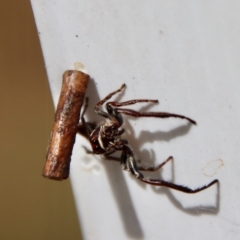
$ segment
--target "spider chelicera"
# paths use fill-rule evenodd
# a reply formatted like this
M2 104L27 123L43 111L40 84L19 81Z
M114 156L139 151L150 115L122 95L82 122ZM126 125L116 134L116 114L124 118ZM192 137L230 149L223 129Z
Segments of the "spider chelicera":
M140 171L154 171L158 170L162 167L169 161L174 158L171 156L157 167L153 167L139 166L132 150L129 145L127 140L121 138L126 129L122 128L123 120L122 114L129 115L135 117L144 117L167 118L173 117L187 120L193 124L197 124L195 121L182 115L175 114L164 112L139 112L131 109L123 108L121 107L143 102L158 103L158 100L139 99L122 102L111 101L113 102L107 102L112 96L122 91L126 86L124 83L119 89L109 94L95 105L95 113L105 118L107 120L98 126L94 123L86 122L84 117L88 104L88 99L86 98L85 106L80 117L81 122L78 127L78 132L89 140L92 147L92 151L87 151L88 153L97 154L102 154L106 159L118 161L121 165L123 170L130 171L136 178L145 183L157 186L163 186L187 193L196 193L208 188L219 181L216 179L206 185L193 190L187 187L158 179L146 178ZM110 155L118 151L122 152L120 158L116 158ZM105 102L106 104L106 112L100 109Z

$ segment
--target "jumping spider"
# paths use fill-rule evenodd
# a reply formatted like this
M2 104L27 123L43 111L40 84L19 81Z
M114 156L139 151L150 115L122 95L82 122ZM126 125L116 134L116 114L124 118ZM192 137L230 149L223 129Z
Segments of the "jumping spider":
M122 114L129 115L135 117L146 117L167 118L172 117L185 119L193 124L197 124L195 121L182 115L175 114L164 112L138 112L131 109L121 108L124 106L132 105L137 103L144 102L158 103L158 100L141 99L131 100L123 102L107 102L112 96L122 91L126 86L124 83L119 89L109 94L95 105L95 113L105 118L107 120L98 126L93 123L86 122L84 117L88 104L88 99L86 99L85 105L80 118L81 122L78 127L78 132L84 136L89 140L92 147L92 152L88 151L88 153L99 154L103 154L106 159L118 161L121 165L123 170L128 170L139 180L148 184L159 186L163 186L187 193L196 193L208 188L219 181L216 179L204 186L198 188L194 190L184 186L175 184L158 179L150 179L145 177L140 171L154 171L158 170L162 167L169 161L174 158L171 156L157 167L148 167L138 166L132 150L128 144L128 140L122 139L122 135L125 131L125 129L121 127L123 123L123 119ZM121 150L121 157L119 158L112 157L111 154ZM106 112L100 109L105 102L106 104Z

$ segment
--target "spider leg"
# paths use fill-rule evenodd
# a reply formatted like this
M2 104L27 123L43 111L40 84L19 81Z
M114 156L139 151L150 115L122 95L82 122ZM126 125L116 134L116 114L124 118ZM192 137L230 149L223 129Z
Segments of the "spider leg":
M173 160L173 157L171 156L167 158L164 162L159 165L155 167L140 166L136 167L139 169L137 170L144 171L156 171L163 167L168 161Z
M128 171L130 171L129 164L128 166L128 161L127 161L129 153L133 153L132 152L128 146L124 145L122 149L122 152L120 162L123 170ZM135 163L136 165L136 162ZM137 168L137 165L136 166Z
M118 107L131 105L142 102L147 102L156 103L160 102L158 100L144 99L133 99L135 100L131 100L123 102L108 102L107 105L111 105L115 107Z
M114 161L120 162L122 160L118 157L112 156L110 155L114 153L117 151L114 151L110 152L103 154L105 160ZM88 147L83 146L84 149L86 154L90 154L95 155L95 153L87 148Z
M123 114L128 115L135 117L149 117L164 118L168 118L173 117L178 118L185 119L192 123L192 124L196 124L196 121L193 120L185 116L171 113L163 112L141 112L135 111L131 109L120 108L116 108L118 112Z
M150 179L139 177L139 180L146 183L157 186L163 186L177 190L182 192L189 193L196 193L208 188L214 184L218 183L218 180L216 179L211 182L208 184L203 186L196 189L191 189L185 186L175 184L161 180L155 179Z
M216 179L211 182L208 184L203 186L196 189L191 189L185 186L179 185L161 180L159 179L151 179L144 177L144 176L140 171L139 173L139 169L137 166L136 161L134 157L133 153L128 146L124 146L123 152L125 153L124 156L126 158L125 161L126 161L129 168L129 169L133 175L141 181L148 184L158 186L162 186L177 190L182 192L189 193L196 193L208 188L214 184L218 183L218 180ZM162 166L167 162L168 161L165 161Z
M106 96L105 98L99 101L96 105L94 111L95 109L95 113L106 118L110 117L109 116L107 113L101 110L100 109L101 106L114 95L117 93L122 91L126 86L126 84L123 84L120 88L115 91L114 91Z

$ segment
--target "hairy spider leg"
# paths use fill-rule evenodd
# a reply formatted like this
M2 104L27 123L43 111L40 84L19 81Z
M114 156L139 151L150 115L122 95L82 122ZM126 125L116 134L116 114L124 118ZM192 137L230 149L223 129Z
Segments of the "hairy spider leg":
M170 113L164 112L141 112L135 111L131 109L120 108L116 108L118 112L123 114L128 115L135 117L147 117L164 118L168 118L173 117L178 118L185 119L187 120L193 124L197 125L196 121L192 120L192 119L182 115Z
M101 106L109 99L114 95L117 93L122 91L126 86L126 84L123 84L120 88L113 92L109 94L103 99L96 104L95 108L95 112L98 114L103 116L104 117L108 117L108 114L104 112L100 111L100 106ZM85 104L82 112L80 117L83 127L89 128L87 122L86 124L84 116L86 111L88 107L88 98L85 99Z
M160 101L153 99L155 100L151 99L133 99L135 100L130 100L123 102L119 102L111 101L113 102L108 102L107 105L110 105L116 107L131 105L142 102L146 102L157 103Z
M135 100L131 100L123 102L109 102L108 101L107 106L111 106L116 107L115 109L120 113L127 115L129 115L135 117L149 117L166 118L173 117L178 118L185 119L192 123L192 124L196 124L196 121L192 120L192 119L182 115L164 112L150 112L144 113L146 112L141 112L135 111L131 109L119 108L119 107L136 104L137 103L145 102L158 103L158 100L144 99L133 99Z
M140 171L139 173L139 169L137 166L135 158L133 153L129 147L125 145L123 148L122 160L122 164L126 164L125 169L129 169L132 174L141 181L148 184L158 186L162 186L174 189L182 192L189 193L196 193L208 188L214 184L218 183L218 180L216 179L211 182L208 184L202 187L200 187L196 189L191 189L187 187L180 185L175 184L158 179L151 179L145 178L143 174ZM161 167L167 162L170 160L170 159L164 162Z
M96 105L94 110L96 111L94 112L101 116L106 118L110 117L108 116L110 115L105 112L101 110L100 109L101 106L114 95L122 91L126 86L126 84L123 84L120 88L115 91L114 91L109 94L103 99L99 101Z
M138 166L138 170L143 171L150 171L148 172L152 171L156 171L163 167L165 164L171 160L173 160L173 157L171 156L169 157L162 163L155 167L143 166Z
M122 159L126 159L126 155L122 154L121 158L113 156L110 155L114 153L118 150L114 151L104 154L104 157L106 160L120 162L122 166L122 167L125 171L127 169L126 165L126 161ZM165 164L171 160L173 160L173 158L174 157L170 156L162 163L155 167L137 165L138 170L142 171L146 171L153 172L158 170L164 166ZM91 151L86 152L88 153Z
M161 180L156 179L152 179L140 178L138 179L141 180L141 181L152 185L159 186L163 186L177 190L182 192L189 193L196 193L202 191L219 182L217 179L214 180L208 184L203 186L196 189L191 189L187 187L180 185L175 184Z

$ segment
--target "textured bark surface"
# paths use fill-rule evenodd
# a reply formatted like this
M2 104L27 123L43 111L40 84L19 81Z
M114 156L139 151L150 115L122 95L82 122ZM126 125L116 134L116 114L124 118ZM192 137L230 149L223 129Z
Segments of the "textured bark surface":
M47 178L58 180L62 180L68 178L69 174L70 164L73 146L75 142L75 138L79 121L80 111L84 100L84 96L86 91L89 79L89 75L79 71L73 70L67 70L63 75L63 82L60 96L55 114L53 129L51 135L46 157L46 162L43 171L42 175Z

